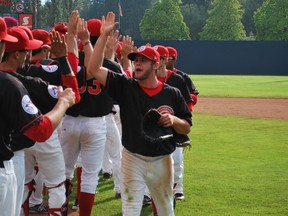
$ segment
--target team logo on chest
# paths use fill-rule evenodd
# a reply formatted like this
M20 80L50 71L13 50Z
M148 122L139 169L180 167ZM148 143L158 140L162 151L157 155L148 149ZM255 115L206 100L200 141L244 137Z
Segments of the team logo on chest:
M157 111L162 114L163 114L167 113L173 115L174 115L174 111L171 107L166 105L163 105L159 107L158 106Z
M57 99L58 97L58 87L53 85L49 85L48 87L48 91L49 93L52 97Z
M28 95L24 95L21 102L22 103L22 107L26 113L33 114L34 114L38 113L38 109L37 108L33 103Z
M43 70L49 73L53 73L57 71L58 69L58 65L42 65L40 66L44 69Z

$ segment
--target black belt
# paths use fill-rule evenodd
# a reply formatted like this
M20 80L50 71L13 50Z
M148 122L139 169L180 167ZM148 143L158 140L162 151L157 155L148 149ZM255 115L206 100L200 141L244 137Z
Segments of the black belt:
M3 161L0 161L0 168L4 168L4 164Z

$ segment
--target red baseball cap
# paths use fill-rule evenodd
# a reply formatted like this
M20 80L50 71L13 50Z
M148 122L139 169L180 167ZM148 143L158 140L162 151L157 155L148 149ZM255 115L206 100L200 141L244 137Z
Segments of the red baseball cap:
M90 36L100 36L100 29L102 25L102 21L96 18L92 18L94 19L89 19L87 22L87 26L89 33L90 31Z
M38 40L32 39L30 39L28 35L24 29L22 28L17 27L13 27L8 29L8 34L9 34L17 38L19 42L15 43L6 42L6 47L5 52L13 52L23 50L34 50L40 48L43 43L43 42Z
M66 34L68 30L67 22L60 22L56 24L55 24L53 28L51 29L57 31L62 34Z
M8 28L11 27L18 26L18 20L15 18L10 16L6 16L4 17L3 17L5 21Z
M164 57L167 61L168 60L169 54L169 52L167 48L161 45L157 45L153 47L153 48L159 53L160 57Z
M7 42L5 43L9 42L13 43L14 41L14 43L18 41L18 39L17 38L12 36L8 34L7 33L7 27L6 23L2 17L0 17L0 40L3 40Z
M138 54L143 56L149 59L158 63L160 62L160 56L159 54L153 47L149 46L142 46L137 49L137 50L132 52L128 54L128 58L133 61L135 60L136 55L138 55Z
M165 47L167 48L169 53L169 57L174 57L176 60L178 56L177 51L175 48L171 47Z
M35 39L39 40L43 42L43 45L51 45L51 41L49 32L45 30L41 29L33 29L32 32L34 39Z

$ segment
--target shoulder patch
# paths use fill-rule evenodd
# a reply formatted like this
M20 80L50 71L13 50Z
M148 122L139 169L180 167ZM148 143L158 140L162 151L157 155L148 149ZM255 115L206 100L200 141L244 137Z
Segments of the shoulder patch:
M33 103L28 95L24 95L21 102L22 103L22 107L25 112L31 114L36 114L38 113L38 109Z
M40 66L44 69L43 70L49 73L53 73L57 71L58 69L58 65L42 65Z
M79 66L77 68L77 72L80 72L82 68L83 67Z
M48 91L51 96L56 99L58 98L58 87L54 85L49 85L48 87Z

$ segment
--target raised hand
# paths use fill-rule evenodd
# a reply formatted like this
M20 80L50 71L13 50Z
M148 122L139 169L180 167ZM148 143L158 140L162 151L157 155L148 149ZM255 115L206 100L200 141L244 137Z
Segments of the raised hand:
M60 35L59 32L53 30L53 31L50 32L51 46L51 52L54 56L58 58L61 57L67 56L67 46L66 42L65 37L64 35Z
M70 15L70 16L68 24L68 28L67 33L70 35L75 37L77 34L77 30L79 18L79 14L78 10L73 10Z
M87 22L83 19L81 18L80 20L79 18L78 27L77 35L81 42L85 42L90 40L90 33L87 26Z
M118 24L118 22L115 22L115 14L111 11L107 13L106 18L106 20L104 16L102 16L102 23L100 31L102 35L109 36L113 30Z

